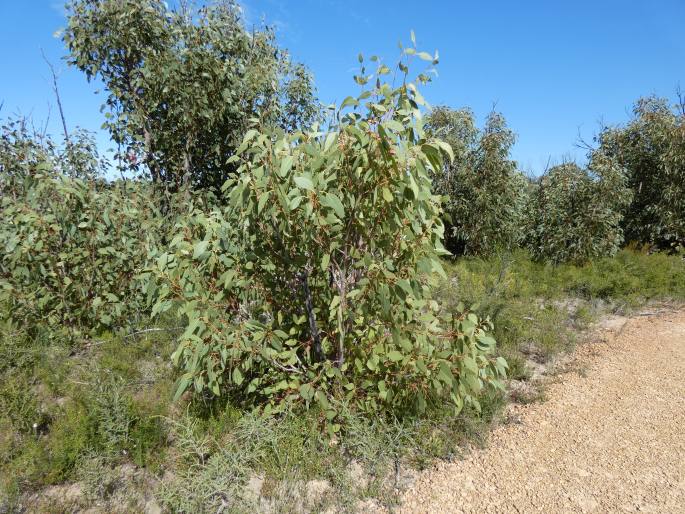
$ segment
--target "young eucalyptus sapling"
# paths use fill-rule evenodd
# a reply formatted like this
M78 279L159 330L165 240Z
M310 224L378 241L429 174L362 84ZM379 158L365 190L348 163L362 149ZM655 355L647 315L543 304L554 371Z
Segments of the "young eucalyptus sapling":
M489 334L490 322L465 309L445 314L430 296L430 287L443 272L439 256L447 254L442 245L441 199L431 191L431 176L453 152L448 144L425 135L421 112L426 103L417 87L430 79L425 72L410 82L407 60L415 56L435 64L436 57L411 47L403 50L405 60L397 65L395 84L383 81L393 71L374 56L375 71L368 73L362 56L356 82L363 87L360 95L344 99L334 125L324 131L272 132L259 127L248 131L233 159L240 172L223 186L229 205L208 213L199 212L182 221L168 251L158 255L155 313L177 305L188 324L173 358L183 371L177 395L191 388L198 393L228 394L238 401L277 411L294 404L319 405L336 431L337 402L345 401L369 411L417 412L446 401L459 410L466 401L475 405L483 387L498 386L507 364L493 356L495 341Z

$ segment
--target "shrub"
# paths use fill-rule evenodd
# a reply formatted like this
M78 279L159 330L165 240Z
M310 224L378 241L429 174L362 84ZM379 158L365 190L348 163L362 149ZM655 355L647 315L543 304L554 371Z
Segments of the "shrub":
M159 255L155 271L160 285L150 291L157 299L153 312L168 310L176 301L188 324L173 359L184 369L176 395L192 386L197 393L233 394L237 401L265 406L267 411L280 410L291 404L318 405L330 420L337 415L335 400L344 397L365 410L422 411L429 405L448 400L458 409L466 402L476 404L481 387L496 383L506 364L491 357L496 342L488 335L490 323L463 309L441 321L438 304L430 300L428 283L436 273L443 273L438 256L443 254L439 198L432 194L430 173L442 166L442 154L452 152L445 142L425 138L419 110L424 101L414 82L406 82L407 66L399 63L406 80L398 88L379 83L356 98L349 97L341 104L355 109L339 116L339 124L327 132L301 132L286 136L249 131L240 148L240 176L223 187L230 202L227 209L195 214L181 222L168 251ZM363 66L357 82L365 85L370 79ZM390 72L386 65L378 65L378 77ZM422 73L417 82L428 81Z
M522 219L527 179L517 170L515 161L510 159L510 151L515 139L514 133L508 128L502 115L494 112L489 115L482 131L476 127L473 113L468 109L456 110L446 107L439 107L430 112L427 123L429 133L444 140L453 147L455 157L453 161L444 165L433 177L433 191L444 197L446 236L446 246L453 254L482 255L491 254L501 248L509 248L517 244L522 235Z
M630 193L621 170L612 162L601 155L593 154L588 169L583 169L572 162L553 167L541 178L529 204L529 219L530 227L527 237L527 245L533 257L538 260L545 260L555 263L565 262L582 263L594 257L616 254L624 238L620 226L621 212L630 200Z
M50 137L29 130L29 122L23 118L4 120L0 128L0 190L4 196L13 196L19 193L25 178L41 172L60 173L74 178L93 179L103 175L106 167L105 162L99 158L95 142L91 134L86 131L78 129L71 134L70 139L62 145L58 145Z
M629 186L633 192L632 202L626 208L623 224L626 240L671 249L679 245L685 247L685 103L681 102L678 110L671 108L665 99L651 97L640 99L634 106L632 120L625 126L606 128L599 136L600 145L598 152L615 161L625 169Z
M19 187L14 188L12 195L3 194L0 204L0 300L4 302L12 319L30 326L40 322L77 331L120 326L145 312L145 300L137 277L146 263L148 254L159 238L160 220L155 214L146 186L136 184L108 184L67 177L63 175L41 172L25 177Z

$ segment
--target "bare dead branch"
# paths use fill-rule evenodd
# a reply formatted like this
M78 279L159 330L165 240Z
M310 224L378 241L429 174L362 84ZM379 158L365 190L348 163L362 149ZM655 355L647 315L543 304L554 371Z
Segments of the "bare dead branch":
M125 338L129 338L148 333L157 332L165 332L182 330L185 327L170 327L168 328L151 328L138 331L122 336Z
M680 84L677 87L676 92L678 100L678 109L680 110L680 114L685 117L685 94L682 90Z
M64 112L58 87L58 75L53 65L47 58L43 50L41 48L41 53L44 60L48 66L50 70L52 77L52 81L53 89L56 99L57 104L59 111L62 124L65 141L67 143L69 143L69 135L65 118Z

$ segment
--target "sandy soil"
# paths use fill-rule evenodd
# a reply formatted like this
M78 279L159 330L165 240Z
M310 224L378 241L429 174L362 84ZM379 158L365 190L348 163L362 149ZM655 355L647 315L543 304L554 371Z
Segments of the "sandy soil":
M517 421L497 427L485 449L472 451L464 460L439 463L435 468L422 472L411 488L406 491L397 512L488 512L499 513L522 512L644 512L685 513L685 311L615 320L601 328L594 342L581 345L576 352L571 370L558 375L546 389L546 401L532 405L511 407L510 418Z

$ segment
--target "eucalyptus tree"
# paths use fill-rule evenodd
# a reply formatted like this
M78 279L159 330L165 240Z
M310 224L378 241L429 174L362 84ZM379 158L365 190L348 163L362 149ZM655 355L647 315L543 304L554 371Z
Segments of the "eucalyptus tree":
M454 150L455 160L445 164L433 177L434 192L443 196L444 202L446 233L446 245L453 254L487 255L501 248L508 248L517 244L521 236L526 179L517 169L516 162L511 159L510 152L516 138L501 114L493 112L488 116L482 131L477 127L473 113L468 109L457 110L447 107L437 107L429 113L427 123L429 133L449 143Z
M571 162L552 167L540 179L531 197L527 212L529 229L526 238L526 244L534 258L555 263L566 262L581 264L594 257L614 255L623 241L623 232L620 225L623 210L630 201L631 193L621 169L611 160L599 154L592 154L587 169Z
M623 224L627 241L633 241L670 249L685 245L685 101L681 98L679 103L672 107L666 99L650 97L641 99L634 106L633 117L626 125L604 129L600 135L598 152L615 161L624 169L633 197L624 214Z
M68 22L63 38L70 53L68 61L84 72L90 80L101 81L107 94L105 105L106 126L119 149L119 157L133 170L148 172L153 181L175 188L185 185L218 189L235 170L227 161L242 140L248 125L256 119L267 125L291 128L309 125L318 115L311 74L301 65L292 62L288 54L277 46L272 30L246 30L238 4L230 0L226 0L198 8L184 3L174 10L161 0L75 0L67 4Z
M431 191L431 176L453 152L448 144L425 133L421 113L426 104L417 87L429 77L420 73L414 83L407 78L407 63L398 63L399 86L383 81L391 69L377 60L376 71L367 72L360 55L361 71L355 78L364 88L359 96L345 98L336 122L325 131L307 130L290 133L249 130L233 159L241 172L225 184L226 206L208 212L198 211L180 221L175 239L157 257L149 293L155 299L154 313L177 307L186 325L173 358L183 371L178 386L178 395L189 389L197 393L231 397L236 401L279 411L293 405L321 407L332 431L337 429L339 408L344 402L369 412L413 413L446 402L459 411L466 402L477 406L481 390L498 385L507 363L495 356L490 322L463 308L446 313L430 296L431 286L443 272L439 256L444 254L440 198ZM434 61L434 56L408 47L404 54Z

